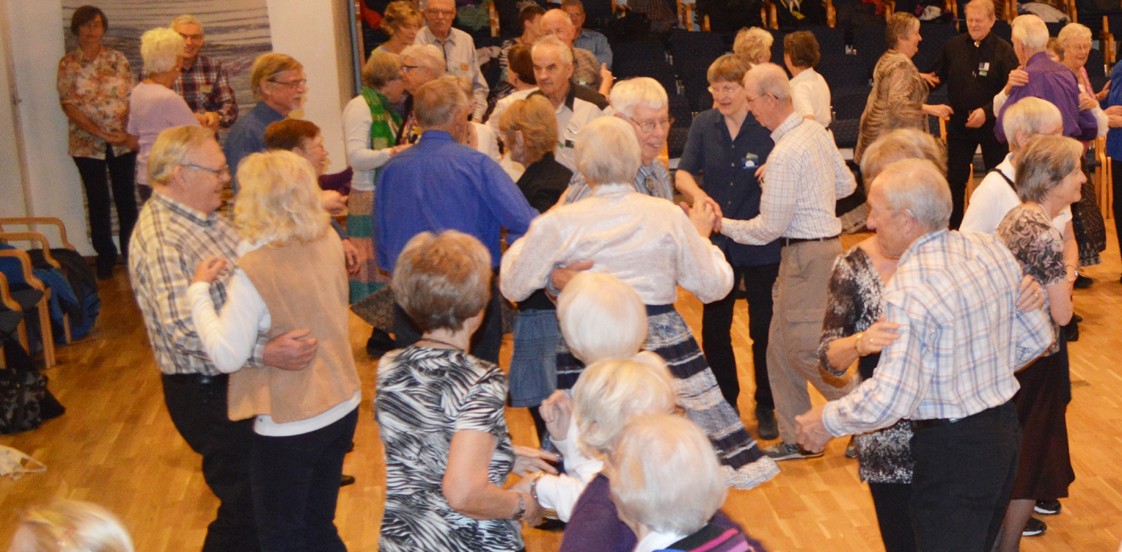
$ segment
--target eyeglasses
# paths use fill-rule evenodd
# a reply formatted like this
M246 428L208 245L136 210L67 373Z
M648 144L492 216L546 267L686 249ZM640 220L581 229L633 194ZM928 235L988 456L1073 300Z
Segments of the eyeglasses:
M746 96L747 103L752 103L760 99L772 95L770 94L763 94L753 97Z
M413 70L421 68L421 66L415 65L402 65L401 68L401 72L403 73L407 73Z
M708 87L708 91L713 95L731 95L740 92L743 87L738 84L721 84L723 85L711 86Z
M425 12L428 15L434 17L452 17L455 15L455 11L448 10L426 9Z
M268 81L275 84L293 88L298 88L306 85L308 79L299 79L287 81L281 81L270 79Z
M658 121L645 121L641 122L629 117L627 119L637 126L643 133L651 133L660 127L664 130L667 130L673 126L675 119L672 117Z
M217 169L189 163L182 163L181 166L211 173L216 176L221 176L225 174L229 174L229 168L227 164Z

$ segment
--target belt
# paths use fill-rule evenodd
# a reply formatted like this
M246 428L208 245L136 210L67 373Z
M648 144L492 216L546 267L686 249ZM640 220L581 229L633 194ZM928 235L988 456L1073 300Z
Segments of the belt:
M921 430L934 428L952 424L960 420L956 418L939 418L935 419L910 420L913 430Z
M840 236L834 234L833 236L814 238L790 238L784 237L779 239L780 244L784 247L800 243L811 242L824 242L836 239Z
M164 380L179 384L214 385L226 385L228 381L228 374L209 375L194 373L180 373L178 374L161 374Z

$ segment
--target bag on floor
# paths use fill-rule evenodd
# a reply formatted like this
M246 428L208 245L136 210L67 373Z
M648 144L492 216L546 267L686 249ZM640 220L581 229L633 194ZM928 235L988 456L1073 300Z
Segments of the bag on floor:
M17 341L9 340L4 343L4 356L6 368L0 368L0 434L13 434L38 428L44 420L57 417L64 413L65 409L47 389L47 379L34 365L31 357Z

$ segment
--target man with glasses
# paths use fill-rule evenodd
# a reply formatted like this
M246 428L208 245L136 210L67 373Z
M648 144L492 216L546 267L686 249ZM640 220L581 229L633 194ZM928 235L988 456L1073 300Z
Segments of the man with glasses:
M775 289L766 360L778 418L778 429L782 442L764 449L765 454L778 461L822 456L821 450L814 452L802 450L796 443L795 417L811 408L807 385L810 381L829 400L841 398L852 388L852 382L827 378L819 368L816 355L827 301L827 287L834 260L841 252L840 240L841 222L835 215L836 199L853 194L856 182L824 127L795 113L786 72L775 64L754 65L744 76L744 91L747 107L759 123L770 130L775 145L768 158L763 180L758 215L748 220L722 218L720 232L740 244L763 245L778 240L782 248Z
M569 15L575 29L574 47L587 50L594 54L598 61L605 65L607 69L611 69L613 58L613 53L607 38L604 34L583 27L586 21L586 14L581 0L562 0L561 9Z
M202 260L215 255L235 267L238 237L230 222L215 214L222 202L222 190L231 177L224 155L211 130L196 126L182 126L160 132L148 158L154 194L142 209L129 248L130 281L144 320L156 362L161 372L165 402L174 426L192 449L203 457L204 480L220 501L215 521L210 522L203 551L259 551L248 467L253 420L230 421L227 415L227 376L217 370L206 354L193 323L187 293L196 268ZM268 340L260 336L247 365L251 368L267 365L287 370L304 369L314 354L317 342L306 329L297 329ZM210 288L217 309L226 301L226 287L234 271L225 271Z
M230 165L231 173L235 173L240 160L252 153L265 151L264 137L267 126L286 117L292 112L301 108L307 82L302 64L288 55L276 53L268 53L257 57L251 69L251 87L258 101L254 108L231 127L225 143L225 156ZM233 182L234 195L238 190L236 178Z
M473 121L481 122L486 109L489 87L481 72L473 39L470 35L452 26L456 16L456 5L454 0L429 0L423 12L427 25L417 33L415 44L422 45L433 44L442 51L448 73L471 81L473 88Z
M719 215L740 220L749 220L759 215L762 190L755 173L766 163L773 146L769 132L749 112L742 80L750 65L736 55L726 54L712 63L707 75L715 107L699 114L692 124L675 176L676 187L695 204L708 202L715 206ZM776 240L758 246L739 244L719 233L710 236L714 244L723 251L734 272L734 290L725 298L704 305L702 323L703 351L725 398L735 409L740 391L736 360L731 341L731 329L738 288L743 285L747 302L755 384L755 411L760 439L775 439L778 435L767 365L768 333L772 318L772 289L778 274L781 248Z
M182 67L180 75L173 84L172 89L183 98L194 113L206 116L205 126L212 129L227 129L237 120L238 108L235 96L226 71L221 62L200 54L205 42L204 30L200 21L192 15L180 15L172 21L170 27L185 39L185 48L182 58Z

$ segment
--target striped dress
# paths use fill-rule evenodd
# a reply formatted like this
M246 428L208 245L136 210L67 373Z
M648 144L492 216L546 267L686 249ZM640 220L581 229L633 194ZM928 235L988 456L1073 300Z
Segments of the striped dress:
M379 365L375 412L386 457L387 493L379 546L382 551L514 551L523 549L519 523L510 519L476 520L453 510L443 496L442 487L452 437L457 431L468 430L481 431L494 435L498 442L488 467L488 478L491 483L502 486L513 465L514 455L503 409L507 389L506 378L496 365L455 350L411 346L385 355Z

